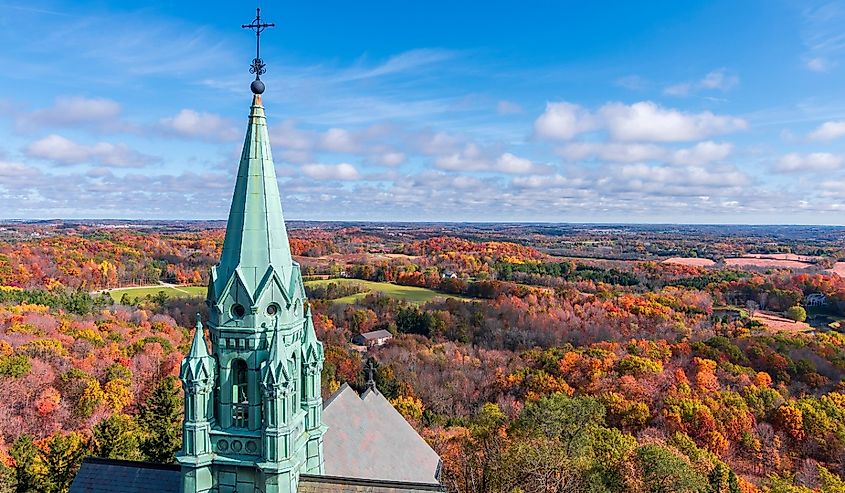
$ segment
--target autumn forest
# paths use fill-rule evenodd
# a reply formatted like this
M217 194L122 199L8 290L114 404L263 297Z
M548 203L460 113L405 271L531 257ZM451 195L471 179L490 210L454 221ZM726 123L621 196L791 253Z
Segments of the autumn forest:
M344 383L363 390L367 360L373 362L377 386L443 458L443 484L454 493L673 492L730 493L845 492L845 291L845 228L771 227L290 223L291 247L305 278L318 335L326 347L323 396L328 397ZM196 312L207 316L202 287L223 243L221 223L56 222L0 224L0 493L65 492L85 455L170 463L181 444L182 391L175 377L188 346ZM361 347L351 343L354 336L382 328L395 336L383 346Z

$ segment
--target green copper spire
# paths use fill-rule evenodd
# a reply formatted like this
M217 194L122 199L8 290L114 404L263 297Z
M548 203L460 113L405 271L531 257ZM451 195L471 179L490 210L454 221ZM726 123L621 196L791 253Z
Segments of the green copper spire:
M216 270L210 292L214 300L220 300L236 274L252 301L260 296L259 290L264 287L274 271L284 286L288 285L292 271L292 261L268 135L265 116L260 95L254 95L247 130L230 209L221 260Z

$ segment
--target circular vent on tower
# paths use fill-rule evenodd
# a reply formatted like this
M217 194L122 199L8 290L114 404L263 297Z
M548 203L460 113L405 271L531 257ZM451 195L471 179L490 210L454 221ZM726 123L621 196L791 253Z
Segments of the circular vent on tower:
M273 303L269 305L268 304L266 311L267 315L271 316L275 316L278 312L279 311L279 307L277 304Z
M231 313L232 317L238 319L243 318L246 312L246 311L243 305L239 304L234 304L231 308Z

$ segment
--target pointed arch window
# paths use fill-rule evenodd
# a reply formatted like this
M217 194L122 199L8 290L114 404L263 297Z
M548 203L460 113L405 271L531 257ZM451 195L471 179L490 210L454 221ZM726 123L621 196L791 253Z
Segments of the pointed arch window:
M232 401L233 405L232 412L232 419L234 427L247 428L249 419L249 402L248 367L246 362L241 359L236 359L232 361Z

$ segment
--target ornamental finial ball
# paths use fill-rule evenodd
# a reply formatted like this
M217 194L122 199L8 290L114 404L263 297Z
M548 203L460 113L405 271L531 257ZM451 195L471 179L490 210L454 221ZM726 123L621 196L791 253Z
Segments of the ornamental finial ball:
M265 90L265 86L264 84L261 80L257 79L252 82L250 87L252 92L257 95L262 95Z

